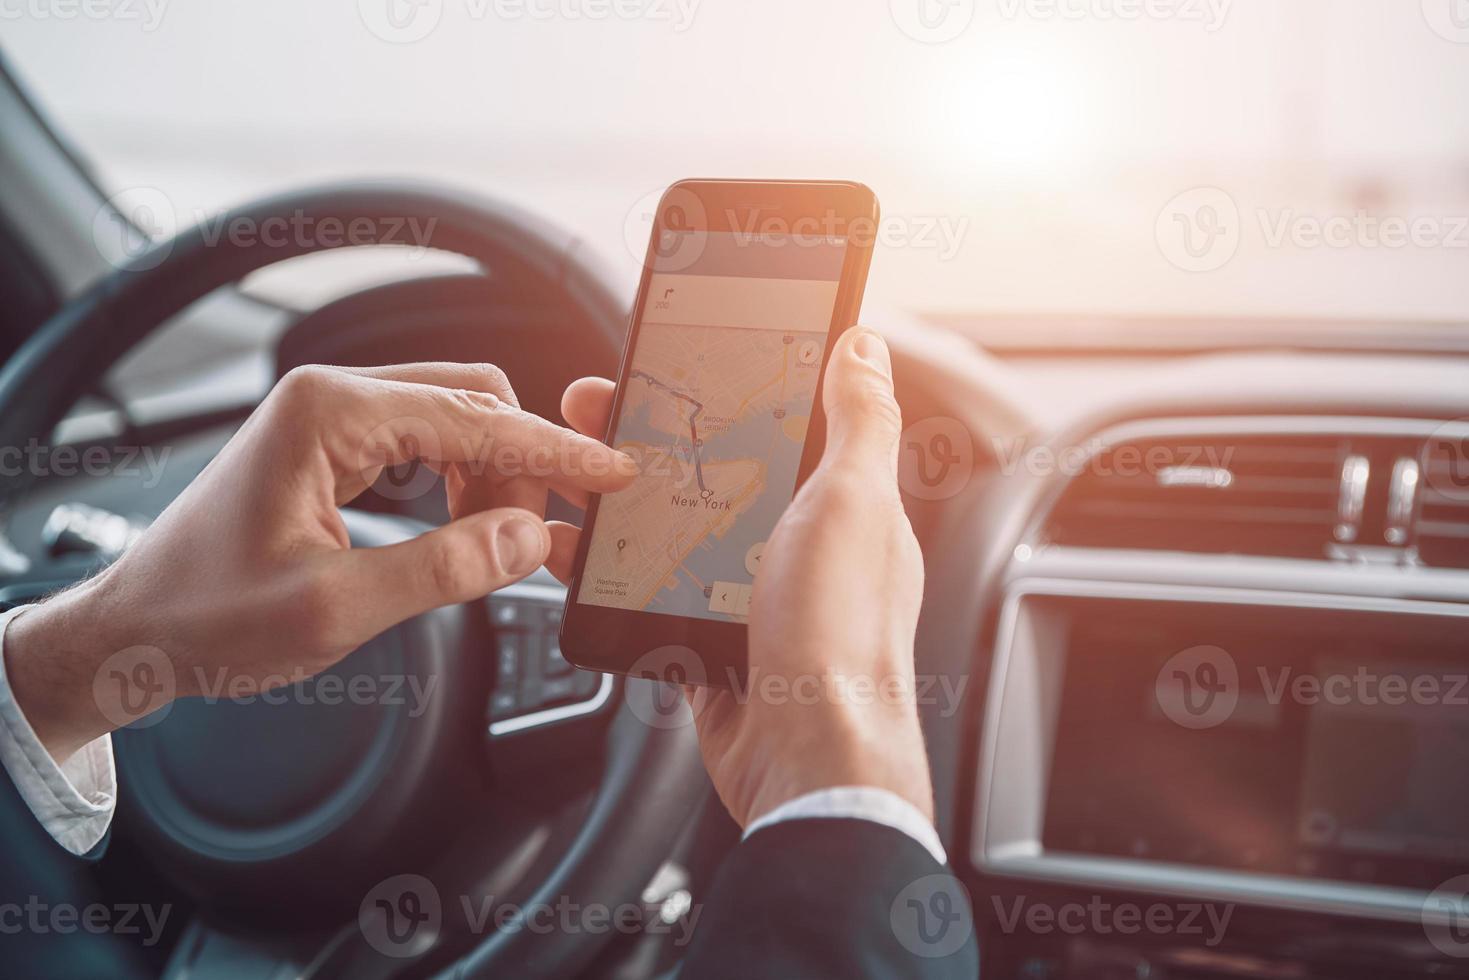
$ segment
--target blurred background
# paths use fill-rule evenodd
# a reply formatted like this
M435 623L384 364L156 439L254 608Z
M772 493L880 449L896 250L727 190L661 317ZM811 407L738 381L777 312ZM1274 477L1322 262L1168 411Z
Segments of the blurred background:
M1469 8L1467 0L678 0L268 0L226 4L196 0L0 0L0 44L31 95L112 194L164 194L172 213L155 217L161 232L258 195L337 178L392 175L442 180L512 199L587 238L633 289L643 241L638 221L658 188L686 176L840 177L868 182L883 201L886 234L874 264L868 306L932 313L1046 313L1458 321L1469 317ZM304 309L384 273L384 264L447 260L343 254L301 261L254 277L250 291Z

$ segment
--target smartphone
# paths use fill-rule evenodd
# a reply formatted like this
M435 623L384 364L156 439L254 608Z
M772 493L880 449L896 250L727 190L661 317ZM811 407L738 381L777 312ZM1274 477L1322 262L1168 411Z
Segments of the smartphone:
M589 504L561 625L560 647L568 660L583 668L712 686L738 686L747 679L747 626L752 590L771 531L822 454L825 429L820 397L823 370L835 339L858 319L878 218L878 202L867 186L841 181L689 180L671 186L659 202L618 377L607 442L639 460L639 477L625 490L594 497Z

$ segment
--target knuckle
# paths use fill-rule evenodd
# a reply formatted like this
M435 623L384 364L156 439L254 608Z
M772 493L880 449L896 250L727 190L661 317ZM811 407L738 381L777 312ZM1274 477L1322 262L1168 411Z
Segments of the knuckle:
M871 480L851 467L838 466L830 468L824 475L820 487L823 513L828 514L833 521L844 523L861 520L872 511L875 497Z
M308 406L316 403L333 383L332 373L329 368L321 365L303 365L292 369L279 381L272 392L271 399L274 403L291 407Z
M891 390L884 386L874 384L864 386L854 403L855 414L862 424L889 431L895 434L902 430L902 416L901 409Z
M488 414L497 414L509 407L498 395L473 389L444 389L442 397L447 398L454 408L473 419Z
M417 394L412 412L423 420L426 425L434 430L433 437L439 444L446 447L475 433L488 433L497 423L497 416L506 409L505 403L493 395L466 388L429 388Z
M444 540L440 538L434 540L425 550L423 574L437 595L453 601L472 597L473 577L464 556L460 554Z
M470 369L477 382L476 388L512 400L516 397L508 376L505 371L496 365L487 362L470 365Z

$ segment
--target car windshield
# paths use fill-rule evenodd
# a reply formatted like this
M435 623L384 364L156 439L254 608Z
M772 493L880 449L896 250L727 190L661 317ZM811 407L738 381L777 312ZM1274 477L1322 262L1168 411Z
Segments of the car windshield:
M184 225L257 195L337 179L395 175L431 179L507 198L584 237L631 282L644 241L649 195L675 179L692 176L846 178L870 184L883 206L867 307L942 313L1184 314L1452 321L1469 319L1469 112L1469 23L1460 0L994 0L818 0L344 0L329 4L279 0L231 4L163 0L0 0L5 50L41 106L114 194L162 193L171 212L161 224ZM294 306L312 303L310 277L279 275L258 288Z

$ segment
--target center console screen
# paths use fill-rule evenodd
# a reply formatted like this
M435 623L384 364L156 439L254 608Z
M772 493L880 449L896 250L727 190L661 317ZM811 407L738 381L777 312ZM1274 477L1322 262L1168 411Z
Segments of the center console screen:
M1194 603L1067 599L1064 671L1043 833L1045 850L1427 889L1469 869L1469 653L1464 619L1371 612Z

